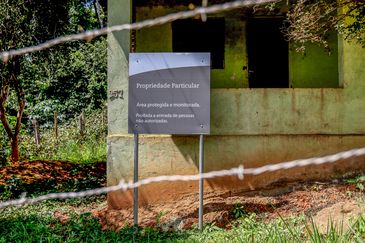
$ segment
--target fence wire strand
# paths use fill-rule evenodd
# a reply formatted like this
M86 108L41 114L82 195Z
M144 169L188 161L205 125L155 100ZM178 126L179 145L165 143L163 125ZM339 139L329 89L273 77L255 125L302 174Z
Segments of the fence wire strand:
M3 62L8 62L10 58L26 54L40 51L68 42L81 40L90 41L94 38L100 36L109 34L115 32L126 30L136 30L148 27L165 24L180 19L184 19L191 18L198 15L205 16L209 14L217 13L244 7L251 7L257 5L279 2L281 0L238 0L230 2L208 6L204 4L200 7L192 10L178 12L159 17L130 24L128 23L125 24L112 26L90 31L86 31L81 33L63 36L47 41L38 45L0 52L0 57Z
M153 183L162 182L191 181L199 180L200 178L209 179L228 176L236 176L243 181L245 175L256 175L279 170L283 170L311 165L318 165L328 163L332 163L337 161L365 155L365 148L359 148L321 157L317 157L306 159L296 160L275 164L271 164L256 168L249 168L245 169L241 164L241 166L225 170L214 171L201 174L191 175L180 175L160 176L143 179L135 183L131 181L129 182L121 181L118 185L100 188L77 192L72 192L52 193L32 198L27 198L25 194L19 199L11 200L0 203L0 209L11 206L17 206L33 204L43 201L53 199L66 199L79 198L98 195L121 190L125 191Z

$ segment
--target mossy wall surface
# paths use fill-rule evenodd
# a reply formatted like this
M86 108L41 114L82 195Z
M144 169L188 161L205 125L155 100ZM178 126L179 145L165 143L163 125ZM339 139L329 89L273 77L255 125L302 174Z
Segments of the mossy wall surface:
M338 61L339 51L342 51L342 46L338 45L337 33L331 33L328 38L329 45L329 49L325 49L324 47L313 44L308 44L304 53L300 53L295 50L295 45L291 45L291 49L289 53L289 72L290 76L289 78L291 87L298 88L334 88L341 87L339 80Z

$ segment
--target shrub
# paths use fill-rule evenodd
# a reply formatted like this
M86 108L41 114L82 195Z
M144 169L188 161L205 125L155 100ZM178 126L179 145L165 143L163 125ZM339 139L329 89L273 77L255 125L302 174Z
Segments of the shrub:
M53 127L40 128L40 132L41 141L38 149L35 143L34 134L30 133L24 136L21 142L20 147L23 159L34 160L38 159L43 160L62 160L83 163L106 160L106 144L107 126L106 109L89 112L86 114L85 125L85 131L83 136L80 135L77 116L73 119L58 126L58 134L57 138Z

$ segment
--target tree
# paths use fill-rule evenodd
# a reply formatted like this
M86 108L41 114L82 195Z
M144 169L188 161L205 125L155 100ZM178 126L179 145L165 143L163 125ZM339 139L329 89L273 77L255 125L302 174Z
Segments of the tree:
M1 78L0 103L0 119L5 130L8 136L11 143L12 152L11 157L11 161L19 161L19 151L18 147L19 139L19 134L21 126L21 121L23 114L25 106L24 91L17 77L19 73L19 62L17 58L7 65L2 63L3 76ZM10 88L13 88L17 96L18 112L16 117L16 121L15 126L12 130L6 116L6 103L8 99L10 91Z
M27 46L34 45L56 36L65 32L65 27L69 19L68 12L69 7L73 0L60 0L56 1L48 0L4 0L0 2L0 50L5 50ZM23 63L28 60L32 59L32 55L25 56L14 58L5 63L0 63L0 117L1 123L9 139L11 146L11 161L19 161L19 150L18 146L20 129L22 124L22 119L25 107L25 96L23 86L19 77ZM14 110L9 107L9 100L12 95L16 96L17 106ZM16 114L16 122L12 125L9 121L8 116Z
M329 45L327 39L329 32L335 30L342 34L346 40L357 40L361 45L365 46L365 0L297 0L292 6L287 15L287 27L284 31L289 41L299 44L297 51L304 52L306 43L317 43L329 49Z
M70 42L39 53L33 54L31 60L27 60L23 62L21 77L26 94L27 107L25 112L25 116L35 118L39 121L42 126L47 126L51 123L53 123L54 111L58 111L60 122L61 122L73 117L84 109L89 110L99 109L104 107L107 96L107 79L106 75L107 65L107 47L106 38L102 37L98 37L89 42L77 41L79 42ZM73 5L69 9L69 22L67 23L68 33L78 32L80 30L87 30L99 28L100 22L97 14L94 8L93 0L75 0ZM105 13L102 4L99 12ZM105 21L105 15L101 14L102 20L104 24Z
M106 98L106 38L98 38L89 43L77 42L68 43L42 52L34 53L11 59L6 63L0 63L0 142L0 159L3 163L3 158L7 155L8 147L3 144L5 133L9 142L11 154L11 161L19 161L19 135L21 131L23 116L33 116L41 115L43 119L47 119L47 114L52 118L54 109L60 112L62 118L66 112L75 113L88 106L92 109L102 107ZM55 37L78 32L82 30L94 29L105 23L106 1L86 0L2 0L0 4L0 51L19 48L38 44Z
M20 77L24 84L24 88L26 92L27 107L25 112L25 116L35 118L39 121L42 126L53 125L53 120L54 112L57 111L61 123L67 119L72 118L83 110L94 110L99 109L104 106L107 96L107 78L106 74L107 66L107 48L106 39L102 37L88 43L80 42L68 43L64 45L53 48L51 52L44 52L34 56L31 62L25 62Z

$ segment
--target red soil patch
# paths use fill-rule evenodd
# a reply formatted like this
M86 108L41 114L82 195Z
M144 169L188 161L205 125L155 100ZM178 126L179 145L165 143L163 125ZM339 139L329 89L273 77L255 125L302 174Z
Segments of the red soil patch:
M29 161L13 163L10 166L0 167L0 185L4 185L8 184L9 180L14 178L21 179L24 183L29 184L50 180L48 179L56 180L56 183L61 183L68 180L73 179L79 179L87 177L85 176L105 177L106 171L106 163L104 162L82 165L68 162L60 161L51 161L38 160L34 161Z
M267 190L237 193L228 192L224 193L220 192L213 192L205 195L204 200L204 223L214 223L216 226L224 228L231 228L234 217L232 211L239 205L243 212L248 214L255 213L264 220L269 220L274 218L296 216L303 213L308 216L312 216L324 208L329 207L340 201L345 202L351 200L349 193L351 197L363 195L352 185L334 183L311 183L305 184L302 183L298 184L289 184ZM198 223L198 207L199 203L197 194L192 194L179 199L173 204L166 204L152 205L148 207L140 207L139 212L139 225L143 227L147 227L161 228L165 230L174 229L187 229ZM94 211L93 214L99 218L104 229L111 229L118 230L128 224L133 226L133 209L119 210L104 209L100 211Z

